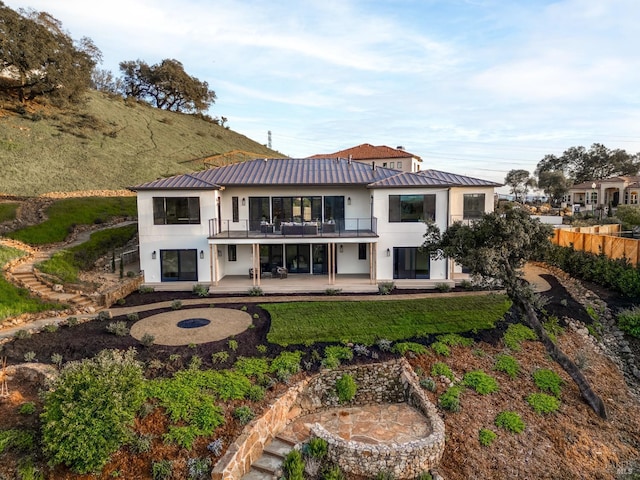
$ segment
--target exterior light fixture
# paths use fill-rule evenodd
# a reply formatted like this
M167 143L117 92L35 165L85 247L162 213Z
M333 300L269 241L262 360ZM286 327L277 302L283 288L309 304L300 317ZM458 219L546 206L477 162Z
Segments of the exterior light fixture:
M245 206L246 204L246 200L243 196L241 203L242 203L242 206Z
M200 250L200 259L204 259L204 251L202 250Z
M390 249L388 247L386 251L386 256L389 257L390 257L391 253Z
M222 251L223 250L219 249L217 250L218 256L219 257L223 256L222 255Z
M339 249L340 253L343 253L344 249L343 250L343 245L340 245Z
M155 250L154 250L151 255L152 259L154 259L155 261L157 254Z
M348 197L347 202L348 205L351 205L351 197Z

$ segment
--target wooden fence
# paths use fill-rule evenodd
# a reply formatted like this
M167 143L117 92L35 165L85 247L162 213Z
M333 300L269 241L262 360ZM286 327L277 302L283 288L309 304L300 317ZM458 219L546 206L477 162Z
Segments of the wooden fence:
M555 229L554 236L552 240L554 244L596 254L602 253L611 259L626 258L632 265L637 266L640 262L640 240L632 238L626 238L619 236L611 235L620 233L620 225L614 224L589 227L580 227L568 229Z

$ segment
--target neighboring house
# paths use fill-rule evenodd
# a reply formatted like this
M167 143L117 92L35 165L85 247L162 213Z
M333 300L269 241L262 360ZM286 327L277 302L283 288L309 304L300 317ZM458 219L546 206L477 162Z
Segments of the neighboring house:
M137 193L140 254L140 264L146 284L181 281L208 283L213 289L226 279L244 280L245 288L259 284L262 277L299 275L300 283L314 276L324 276L327 285L336 285L336 279L359 278L372 286L381 281L395 281L400 288L404 284L432 286L445 280L452 284L456 270L448 260L432 260L418 252L426 230L422 220L433 220L443 230L454 221L469 221L493 209L494 193L497 183L435 170L409 173L342 159L258 159L198 172L161 179L132 187Z
M605 179L586 182L574 185L570 188L568 193L563 200L567 205L572 206L580 211L592 211L602 207L607 207L610 205L614 208L621 204L628 205L639 205L640 183L640 176L619 176Z
M387 146L375 146L368 144L364 144L354 147L329 154L320 154L309 157L315 159L340 158L348 159L378 167L389 168L407 172L417 172L421 170L421 163L424 161L418 156L405 151L403 146L399 146L395 149Z

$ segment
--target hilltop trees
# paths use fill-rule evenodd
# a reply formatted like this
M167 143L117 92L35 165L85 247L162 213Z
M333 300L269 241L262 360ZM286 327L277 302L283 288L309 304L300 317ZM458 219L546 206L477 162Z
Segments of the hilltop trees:
M535 186L535 180L530 175L529 171L522 169L515 169L508 172L505 178L505 184L511 188L511 192L514 196L516 201L524 202L529 188Z
M190 113L201 113L208 109L215 100L216 96L214 91L209 90L208 83L188 75L184 70L182 63L174 59L164 59L159 64L149 65L141 60L120 62L120 69L123 75L122 84L124 96L133 97L151 104L158 108L179 112Z
M20 101L29 100L44 96L58 102L77 101L82 93L90 86L91 71L101 59L101 52L89 38L83 38L77 43L63 29L59 21L46 12L19 9L17 12L7 7L0 0L0 70L5 71L0 83L0 93L10 94L14 91Z

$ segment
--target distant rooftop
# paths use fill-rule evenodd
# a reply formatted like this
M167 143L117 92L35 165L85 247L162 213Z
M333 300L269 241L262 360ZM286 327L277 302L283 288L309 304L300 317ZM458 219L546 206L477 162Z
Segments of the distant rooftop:
M328 158L343 158L347 159L350 157L354 160L358 161L397 158L414 158L421 162L423 160L418 156L405 151L403 147L392 148L387 146L376 146L366 143L351 148L328 154L319 154L308 157L313 159Z

